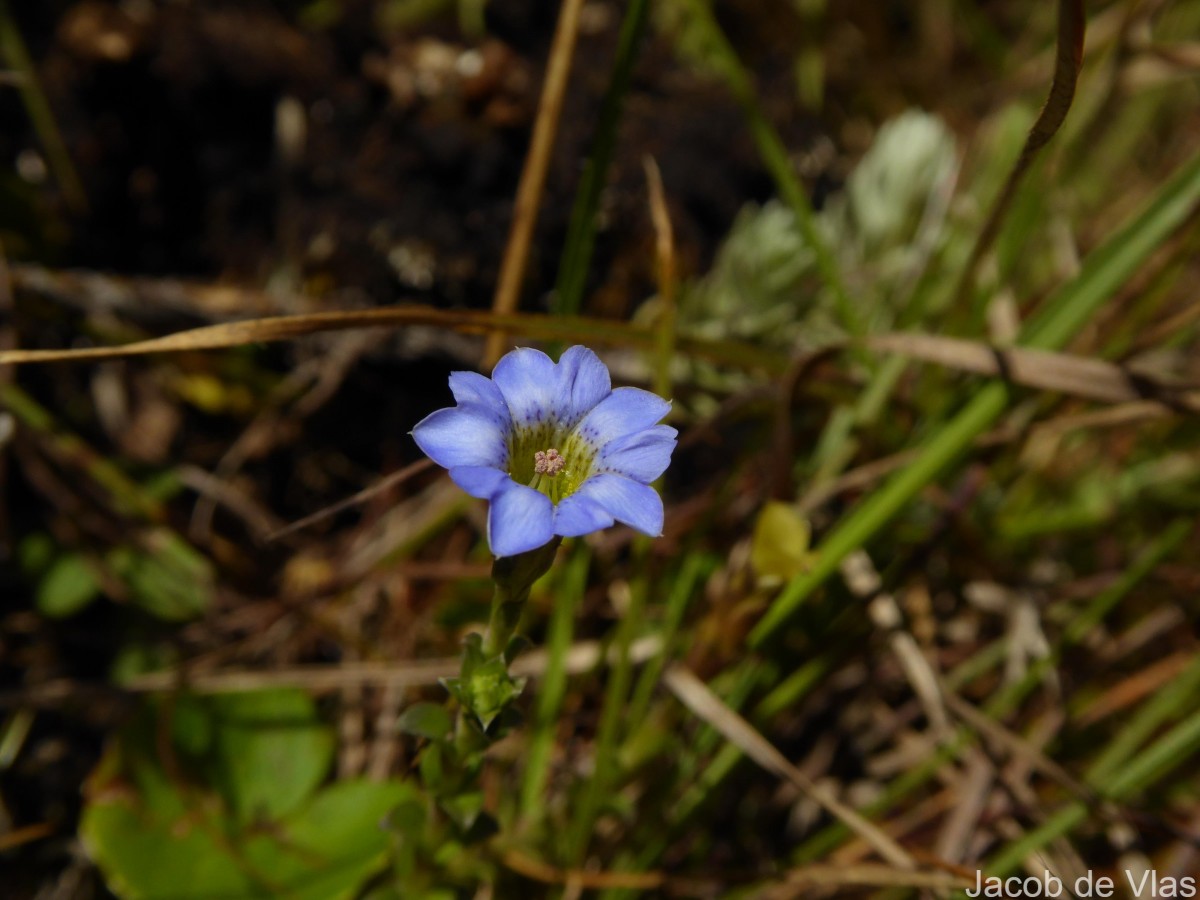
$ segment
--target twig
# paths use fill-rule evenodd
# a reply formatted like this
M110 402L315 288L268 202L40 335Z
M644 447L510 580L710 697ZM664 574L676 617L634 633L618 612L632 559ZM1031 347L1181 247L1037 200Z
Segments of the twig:
M493 311L499 314L510 314L516 311L543 188L561 111L576 40L583 0L564 0L551 47L548 66L530 147L518 187L512 222L493 301ZM502 353L507 339L503 332L496 332L489 337L485 353L485 368L490 369Z
M363 503L425 471L433 466L432 460L422 459L407 466L381 479L375 483L349 497L315 512L267 535L266 540L272 542Z
M840 800L825 786L815 783L793 765L747 721L717 697L707 685L681 664L671 664L664 673L664 681L677 698L696 715L715 729L764 769L789 782L839 820L875 849L879 855L893 865L906 870L916 869L916 863L912 856L883 831Z
M106 691L112 694L129 693L155 693L183 688L196 693L211 694L254 691L277 687L299 687L316 693L367 684L405 688L434 685L442 678L455 676L459 671L462 661L458 656L400 663L371 662L325 666L301 666L268 671L236 671L197 673L165 671L138 676L121 685L98 685L62 679L0 693L0 708L22 705L51 706ZM571 674L586 673L610 658L600 642L588 641L573 645L566 655L566 671ZM512 674L537 678L545 671L548 661L545 651L535 650L518 658L511 666ZM643 663L661 652L661 640L656 636L650 635L634 642L629 655L635 663Z
M643 161L648 187L650 211L656 237L656 254L659 303L659 320L657 324L657 357L655 361L655 391L662 397L672 396L671 365L674 356L676 335L677 275L674 235L659 167L652 157L646 156Z
M1057 44L1054 75L1046 103L1030 131L1017 161L1010 172L980 231L956 285L952 307L959 308L970 289L978 264L994 241L1019 186L1038 153L1058 131L1071 107L1082 59L1085 27L1083 0L1059 0Z

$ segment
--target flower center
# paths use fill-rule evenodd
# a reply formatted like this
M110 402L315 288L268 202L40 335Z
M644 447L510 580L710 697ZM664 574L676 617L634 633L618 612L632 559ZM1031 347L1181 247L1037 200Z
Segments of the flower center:
M544 451L536 451L534 455L535 461L534 472L539 475L555 476L565 467L566 461L554 447Z
M508 446L509 474L516 483L529 486L546 495L556 504L573 494L594 471L596 451L582 436L554 421L549 421L533 427L517 427L510 433Z

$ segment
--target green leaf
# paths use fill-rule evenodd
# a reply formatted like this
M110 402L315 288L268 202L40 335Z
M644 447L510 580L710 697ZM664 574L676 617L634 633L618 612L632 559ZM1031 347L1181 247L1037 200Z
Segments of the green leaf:
M266 897L238 867L218 842L220 831L219 823L204 813L176 820L167 820L148 815L131 796L115 793L88 806L81 819L80 836L89 855L101 869L111 890L126 900L171 898L175 900L186 900L216 897Z
M26 575L37 576L43 573L51 564L55 555L55 544L48 534L41 532L35 532L24 538L18 546L17 557L21 569Z
M407 708L400 716L397 723L398 729L404 733L433 740L441 740L451 731L453 724L451 715L443 706L431 703L417 703Z
M751 546L751 563L759 577L777 582L795 577L803 572L811 565L812 559L810 552L811 529L807 521L792 505L779 502L770 502L762 509L755 526Z
M286 900L350 900L386 864L394 833L393 810L404 810L400 818L419 829L424 806L421 792L406 782L345 781L312 796L281 820L241 822L211 789L191 777L168 776L159 762L156 738L158 726L153 709L147 708L128 724L88 781L80 834L85 847L118 897L154 900L212 900L216 898L282 898ZM274 697L271 708L296 717L300 704ZM239 707L263 705L263 696L250 695L251 705L231 697Z
M43 615L52 618L66 618L82 610L100 594L100 585L92 566L79 554L69 554L60 557L53 563L39 584L36 596L36 606Z
M503 655L488 657L484 652L480 635L472 632L464 642L464 653L461 677L441 679L443 686L474 716L485 731L501 712L520 695L526 682L525 678L514 678L509 675Z
M215 743L222 790L240 821L245 823L260 817L270 818L285 815L297 809L312 793L328 773L334 752L334 738L329 728L319 722L312 699L302 691L281 689L223 696L213 700L217 732Z
M478 791L473 791L459 794L442 800L440 804L446 813L463 832L468 831L483 811L485 801L483 793Z
M181 692L171 698L170 703L166 704L162 714L170 716L172 737L176 746L193 758L199 758L211 750L215 736L216 724L209 704L196 696Z
M131 735L127 733L121 747L108 752L88 784L89 799L80 820L80 838L89 856L98 864L112 892L125 900L162 900L196 900L220 896L248 898L267 897L231 856L218 807L189 798L158 769L149 755L129 751ZM139 791L124 780L122 769L129 767Z
M444 679L443 684L462 705L475 716L485 731L503 710L521 694L526 681L523 677L514 679L509 675L503 658L498 656L474 667L469 675L464 674L464 678Z
M364 780L343 781L319 793L309 805L283 823L282 838L263 843L248 852L251 859L272 875L279 886L280 895L295 900L348 900L356 895L363 882L382 868L386 861L390 838L387 826L389 813L396 807L417 802L420 795L413 786L399 781L376 783Z
M364 883L384 866L390 845L389 812L398 807L419 805L420 795L412 785L396 781L377 784L364 781L345 781L317 794L310 803L287 818L268 827L240 828L214 796L195 788L184 791L165 777L152 757L123 748L108 754L90 783L90 798L82 817L80 832L85 848L103 872L110 888L120 897L153 900L210 900L217 897L298 900L348 900L358 894ZM152 787L148 791L131 789L120 769L133 766L136 784Z
M434 743L426 746L422 752L418 764L422 782L427 788L435 793L439 791L445 772L445 761L441 745Z
M176 535L163 528L143 535L139 545L118 547L109 553L107 562L128 585L133 601L154 616L169 621L185 621L199 616L208 608L214 588L214 577L210 563L193 548Z

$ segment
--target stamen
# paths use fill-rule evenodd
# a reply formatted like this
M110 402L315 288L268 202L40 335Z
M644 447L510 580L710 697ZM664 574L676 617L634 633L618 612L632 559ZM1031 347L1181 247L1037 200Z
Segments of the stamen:
M534 455L535 464L534 468L535 474L551 476L555 476L565 467L566 461L554 447L544 451L536 451Z

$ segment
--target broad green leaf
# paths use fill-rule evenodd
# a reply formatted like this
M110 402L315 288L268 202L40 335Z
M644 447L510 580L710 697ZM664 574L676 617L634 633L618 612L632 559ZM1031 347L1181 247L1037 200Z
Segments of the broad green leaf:
M193 548L176 535L163 528L143 534L136 546L123 546L110 551L107 561L117 575L127 583L134 602L156 617L169 621L185 621L199 616L208 608L214 588L214 577L210 563Z
M213 700L216 729L215 747L222 790L240 822L286 815L299 807L312 793L328 773L334 750L334 738L328 727L319 721L313 701L302 691L282 689L223 696Z
M763 507L755 526L751 546L751 563L758 577L778 582L794 577L804 572L811 563L810 545L811 531L807 520L791 505L779 502L770 502Z
M275 895L294 900L347 900L356 895L365 880L380 870L386 861L390 841L388 816L391 810L402 804L415 802L419 796L415 788L405 783L394 781L382 783L356 780L338 783L321 792L303 809L286 820L277 834L263 836L247 844L247 855L257 869L268 874Z
M136 797L120 792L114 792L88 805L81 819L80 836L89 855L100 868L110 889L123 900L186 900L219 897L257 898L270 896L259 890L230 854L219 820L202 811L178 819L162 818L141 807Z
M111 890L124 900L187 900L225 896L247 898L264 896L233 857L219 803L199 802L199 796L184 795L146 750L153 736L143 733L148 722L144 719L134 723L106 755L86 785L87 802L80 821L80 836L87 853L102 871Z
M444 706L431 703L417 703L407 708L400 716L397 723L398 729L404 733L433 740L440 740L448 734L453 726L451 715Z
M345 781L320 792L283 818L242 822L214 791L190 777L168 776L156 756L155 719L148 710L129 725L90 778L80 832L85 848L104 874L109 887L120 897L153 900L211 900L215 898L283 898L289 900L347 900L358 895L365 882L382 869L394 840L393 810L402 809L409 826L416 824L424 804L417 788L402 782ZM274 710L297 705L276 697Z
M100 594L100 584L90 564L79 554L69 554L60 557L53 563L42 579L37 589L36 604L39 611L49 618L66 618L82 610Z

